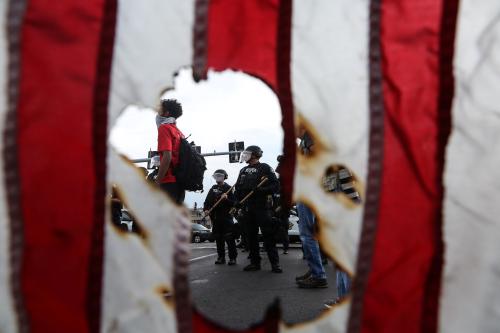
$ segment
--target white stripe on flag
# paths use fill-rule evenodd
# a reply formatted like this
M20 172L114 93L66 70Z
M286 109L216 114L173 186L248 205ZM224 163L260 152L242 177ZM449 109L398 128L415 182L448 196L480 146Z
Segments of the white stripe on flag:
M498 332L500 324L500 147L500 2L496 0L487 0L479 2L471 0L462 0L460 4L454 65L454 72L456 80L455 96L452 114L452 131L447 151L447 158L445 170L445 182L444 233L446 254L443 280L440 319L440 332Z
M295 0L293 3L291 71L292 96L298 119L304 119L317 139L315 143L317 154L309 158L298 155L294 189L294 200L301 201L313 206L322 222L320 239L322 246L335 260L352 273L354 269L361 227L363 206L353 208L352 200L326 192L319 185L328 167L338 163L348 167L363 184L366 178L368 143L368 93L369 81L368 64L369 2L364 0L315 1L314 5L307 1ZM313 330L344 332L350 302L344 302L329 316L323 317L323 323L309 328Z
M5 189L4 176L4 166L3 155L0 158L0 179L2 179L2 186L0 186L0 332L18 332L15 311L13 307L14 303L12 297L10 285L11 270L10 263L10 239L9 222ZM7 7L8 1L0 1L0 30L0 132L3 137L4 134L5 118L7 110L7 76L8 72L7 65L8 58L7 51L6 21L7 17ZM0 151L3 152L4 139L0 140Z
M141 240L135 235L122 235L111 225L108 212L106 224L104 270L102 331L107 332L113 328L121 332L175 332L177 323L173 306L167 306L163 297L164 288L171 292L172 286L174 230L180 211L173 204L168 202L165 195L155 190L134 167L126 163L110 148L108 154L108 177L109 187L113 184L117 184L129 208L141 223L141 227L148 236L146 240ZM130 104L153 107L158 104L161 90L172 85L174 72L183 66L189 66L192 61L192 33L194 17L194 0L185 1L167 0L119 0L118 19L112 73L111 96L109 115L109 126L112 127L121 110Z
M174 204L169 203L164 193L152 192L153 188L150 184L146 183L142 174L138 172L135 166L125 163L116 153L112 152L108 159L110 167L110 182L118 185L128 209L133 213L146 235L146 239L142 240L136 234L124 233L110 224L110 212L106 215L105 255L104 266L103 311L102 330L107 333L115 325L119 325L122 330L131 325L136 325L130 332L138 331L149 332L176 332L175 314L172 307L165 306L162 294L165 290L172 291L173 253L175 219L180 214Z
M313 204L323 221L329 221L323 230L326 237L330 242L323 244L345 268L352 272L355 263L362 216L362 206L353 209L338 201L339 196L328 194L318 185L325 173L327 168L333 164L342 164L349 168L358 179L364 182L367 168L368 126L368 23L368 2L361 0L353 1L349 0L335 1L322 0L312 6L309 2L295 1L293 5L292 42L292 91L295 109L311 126L321 142L315 142L320 154L311 162L299 155L295 181L295 199L304 200L315 197Z

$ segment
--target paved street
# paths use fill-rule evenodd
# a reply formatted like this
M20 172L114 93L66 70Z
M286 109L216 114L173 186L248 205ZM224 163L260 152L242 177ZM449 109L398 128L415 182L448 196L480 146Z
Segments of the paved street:
M288 254L283 256L281 247L279 249L281 265L284 271L283 275L269 272L271 268L265 252L261 253L262 259L262 271L252 272L243 272L242 268L248 263L247 257L248 253L238 249L238 265L234 266L220 265L213 265L217 257L214 243L205 242L200 244L192 244L191 258L190 281L192 293L195 304L207 317L233 329L249 328L250 324L261 321L266 309L278 296L281 302L284 321L288 323L296 323L314 319L324 310L323 301L335 297L335 275L330 261L326 269L328 276L329 288L313 290L300 289L296 287L295 276L303 274L307 270L305 262L302 258L302 252L299 244L292 244Z

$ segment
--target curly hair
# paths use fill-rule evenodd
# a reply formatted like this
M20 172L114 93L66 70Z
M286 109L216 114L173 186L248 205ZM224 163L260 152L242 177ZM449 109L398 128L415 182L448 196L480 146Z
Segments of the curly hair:
M170 117L178 118L182 115L183 111L182 110L182 105L175 99L166 99L161 101L161 114L164 115L168 113Z

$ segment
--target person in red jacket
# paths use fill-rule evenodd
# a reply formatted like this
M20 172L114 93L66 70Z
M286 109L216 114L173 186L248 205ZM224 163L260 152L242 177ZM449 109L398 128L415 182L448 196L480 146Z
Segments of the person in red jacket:
M174 168L179 164L179 155L180 141L184 136L180 130L176 127L176 120L181 116L183 112L181 104L174 99L161 100L161 105L156 118L156 123L158 130L158 151L160 155L160 164L157 176L155 181L160 187L164 191L178 204L182 204L185 196L185 191L177 182L174 173Z

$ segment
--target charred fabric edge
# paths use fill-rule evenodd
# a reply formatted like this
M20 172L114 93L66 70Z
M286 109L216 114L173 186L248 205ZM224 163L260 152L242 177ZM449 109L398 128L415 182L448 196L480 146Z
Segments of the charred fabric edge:
M17 146L17 131L18 127L17 112L19 94L21 47L21 32L27 5L27 0L11 0L8 4L7 26L8 50L8 103L3 136L4 144L4 149L3 153L5 180L8 208L10 231L10 263L11 269L10 284L19 332L29 332L29 323L21 288L21 274L24 240L24 230L21 209L19 164Z
M348 326L348 333L356 333L360 331L362 322L364 294L371 268L378 221L379 201L382 173L384 133L384 111L382 77L381 39L380 35L381 23L381 0L371 0L370 7L369 56L369 73L370 77L369 92L370 122L369 147L367 186L362 229L358 251L356 271L352 291L352 301Z
M180 333L188 333L192 332L193 313L188 279L189 265L189 252L190 228L190 222L184 218L177 218L175 222L176 223L174 243L173 262L174 262L173 277L174 295L177 324L177 331Z
M207 62L207 46L208 24L209 0L196 0L195 7L195 21L193 29L193 69L192 73L194 81L197 82L207 79L207 70L206 66Z
M94 219L92 229L91 249L88 272L87 298L86 302L87 310L87 319L89 324L90 332L100 332L101 320L102 292L104 245L104 227L106 207L106 166L108 107L110 82L115 35L117 8L117 0L105 0L103 6L103 17L100 38L100 43L97 56L97 64L96 81L94 93L93 120L93 138L94 170L96 183L94 197Z
M436 152L437 170L439 177L436 181L439 189L438 206L435 213L435 220L434 241L436 245L436 251L432 261L430 271L426 282L425 291L425 296L422 310L423 316L421 332L438 332L439 299L441 288L444 250L443 229L443 211L444 189L443 178L446 148L451 130L451 112L454 93L454 87L453 64L457 17L458 16L459 0L444 0L441 17L441 24L439 45L439 80L438 113L438 144Z
M295 173L296 151L295 131L294 122L294 113L291 83L291 71L290 67L291 61L291 43L292 9L292 0L280 0L277 36L277 59L276 63L277 77L277 93L281 108L282 114L282 125L284 132L284 143L283 147L284 153L284 159L280 164L280 177L283 181L281 185L281 194L284 199L286 206L290 206L292 201L294 171Z

